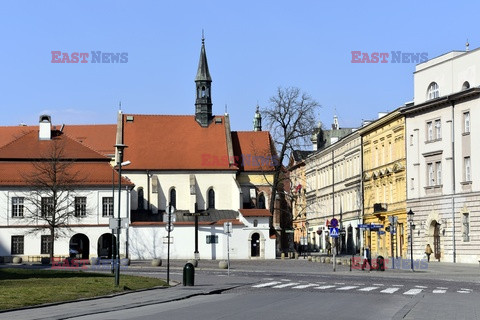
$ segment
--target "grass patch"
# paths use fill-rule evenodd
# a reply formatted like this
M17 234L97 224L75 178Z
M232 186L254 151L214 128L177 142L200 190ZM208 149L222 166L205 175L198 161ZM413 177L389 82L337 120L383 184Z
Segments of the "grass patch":
M73 300L110 294L112 293L156 287L157 286L165 286L166 282L160 279L137 276L125 275L120 274L120 287L114 287L114 277L110 274L85 272L81 271L36 270L9 268L0 268L0 310L15 308L40 304Z

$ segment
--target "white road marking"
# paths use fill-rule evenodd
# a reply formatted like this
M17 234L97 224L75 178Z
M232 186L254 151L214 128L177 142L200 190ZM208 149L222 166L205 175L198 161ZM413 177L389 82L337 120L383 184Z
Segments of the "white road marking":
M301 285L293 287L293 289L302 289L314 286L317 286L317 284L315 284L309 283L311 284Z
M402 287L405 285L398 284L394 284L391 286L398 287Z
M291 286L299 285L299 283L291 282L292 283L288 283L274 286L273 288L285 288Z
M317 289L326 289L335 287L335 285L323 285L325 286L321 286L314 288Z
M467 291L472 291L473 289L464 288L460 288L460 290Z
M447 291L444 289L437 289L433 290L433 293L444 293Z
M378 287L364 287L366 288L357 289L360 291L370 291L380 288Z
M417 285L414 287L419 288L429 288L427 286L423 286Z
M346 287L342 287L335 289L338 290L349 290L354 289L359 287L357 286L344 286Z
M444 289L445 290L449 288L445 287L435 287L438 289Z
M281 279L281 281L292 281L289 279Z
M384 284L383 284L382 284L375 283L371 285L375 286L384 286Z
M272 282L270 282L257 285L251 286L255 288L260 288L269 286L276 285L282 282L274 281Z
M471 293L471 291L461 290L456 291L459 293Z
M388 288L381 291L383 293L387 293L391 294L399 290L401 288L396 287L394 288Z
M423 289L411 289L403 293L405 295L415 295L423 291Z
M333 283L336 285L345 285L345 283Z

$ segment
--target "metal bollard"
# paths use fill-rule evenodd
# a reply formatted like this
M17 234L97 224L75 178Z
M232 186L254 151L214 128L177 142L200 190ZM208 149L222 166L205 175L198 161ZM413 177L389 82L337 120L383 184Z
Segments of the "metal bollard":
M194 286L194 267L192 263L186 263L183 269L183 285L186 286Z

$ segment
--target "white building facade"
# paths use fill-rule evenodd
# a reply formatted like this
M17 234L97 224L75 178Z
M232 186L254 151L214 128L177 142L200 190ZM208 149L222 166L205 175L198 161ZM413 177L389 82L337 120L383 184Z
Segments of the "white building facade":
M480 158L480 149L475 147L480 144L480 128L475 125L480 118L480 50L464 51L451 52L418 65L414 74L414 83L415 93L414 106L406 109L407 195L407 207L414 212L413 252L415 258L423 257L426 245L430 244L434 252L432 259L449 262L477 263L480 257L480 170L474 165Z

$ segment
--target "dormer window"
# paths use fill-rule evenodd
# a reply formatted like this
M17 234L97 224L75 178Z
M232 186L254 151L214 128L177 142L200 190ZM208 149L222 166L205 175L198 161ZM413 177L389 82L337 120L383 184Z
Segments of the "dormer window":
M470 85L468 81L465 81L462 86L462 90L465 90L470 88Z
M429 86L427 92L427 100L429 100L434 99L439 97L439 87L437 83L436 82L432 82Z

